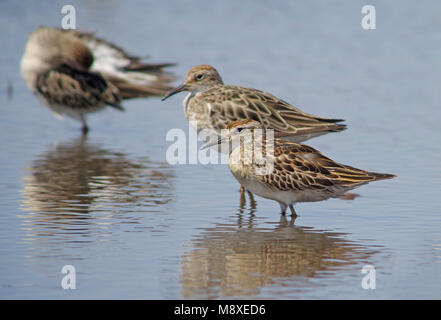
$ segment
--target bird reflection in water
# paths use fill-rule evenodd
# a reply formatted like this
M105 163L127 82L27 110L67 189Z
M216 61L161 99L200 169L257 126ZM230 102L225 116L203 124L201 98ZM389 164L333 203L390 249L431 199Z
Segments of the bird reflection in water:
M360 274L357 264L368 263L370 258L378 252L345 239L346 234L318 230L308 227L294 225L294 220L283 216L278 223L263 223L262 219L251 214L245 220L241 213L234 217L230 217L227 223L218 223L214 227L203 229L203 233L188 243L189 250L182 256L181 274L180 278L182 286L181 294L183 298L200 299L206 299L227 298L244 296L248 297L259 294L261 288L274 285L279 288L284 287L288 290L301 291L303 286L309 279L321 277L330 272L334 272L346 268L356 268L356 277ZM306 288L312 288L309 282Z
M248 211L249 214L252 215L256 212L257 204L252 193L247 190L245 190L241 188L240 193L240 201L238 213L241 215ZM247 192L249 201L250 203L249 208L247 211L246 200L246 194Z
M60 144L41 155L26 169L28 173L23 179L24 185L22 207L27 214L23 216L28 232L29 237L53 235L64 231L72 226L99 225L106 225L114 223L136 223L145 217L146 213L161 211L160 207L172 201L172 181L174 174L169 164L158 162L152 162L145 158L128 159L125 154L107 150L99 145L87 142L84 135L70 142ZM76 231L86 233L88 228L84 228Z

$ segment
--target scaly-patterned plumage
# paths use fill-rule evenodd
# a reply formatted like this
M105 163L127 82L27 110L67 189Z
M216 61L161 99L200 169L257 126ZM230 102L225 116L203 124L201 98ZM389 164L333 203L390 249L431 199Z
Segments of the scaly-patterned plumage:
M190 92L183 102L185 114L190 122L197 121L198 130L207 129L213 129L218 135L230 122L241 119L249 119L258 121L266 128L273 128L274 130L291 134L289 141L300 142L330 132L345 130L346 126L338 123L344 120L338 119L328 119L319 117L303 112L284 101L268 93L254 89L235 86L225 85L216 69L207 65L195 66L189 71L183 84L169 93L163 100L178 92L185 91Z
M74 30L67 30L45 27L38 27L29 37L21 63L21 72L30 90L53 111L60 115L66 115L83 123L83 132L87 132L88 128L85 119L86 113L95 112L109 105L123 111L121 104L122 100L132 98L140 97L161 96L170 89L169 83L173 78L161 69L171 64L145 64L140 62L140 58L131 56L115 45L91 34Z
M393 178L396 175L371 172L366 171L338 163L323 155L317 150L309 146L278 139L277 136L283 136L283 133L274 133L272 137L264 131L260 123L252 120L240 120L231 123L228 127L228 133L218 143L232 142L234 148L230 150L229 165L230 169L235 178L249 191L265 198L278 201L284 215L288 205L295 216L294 204L298 202L307 202L324 200L341 196L350 190L373 181ZM255 154L260 154L265 161L259 162Z

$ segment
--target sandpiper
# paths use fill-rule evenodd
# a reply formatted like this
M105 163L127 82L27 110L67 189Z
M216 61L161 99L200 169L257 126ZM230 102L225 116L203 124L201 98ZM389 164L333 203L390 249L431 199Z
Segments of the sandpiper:
M340 197L350 190L373 181L394 178L396 175L371 172L366 171L338 163L328 158L315 149L306 145L295 143L279 139L284 133L272 131L273 136L267 134L259 122L252 120L238 120L229 124L227 133L216 142L211 142L205 145L204 148L215 144L222 144L231 143L234 147L229 149L229 167L233 175L246 189L259 196L277 201L280 205L283 216L288 206L293 216L297 216L293 204L300 202L311 202ZM266 159L265 167L268 163L272 164L268 172L258 172L262 167L262 162L253 161L256 157L256 150L262 153L261 159ZM259 137L258 132L262 132Z
M255 120L261 123L263 127L290 134L287 140L295 142L300 142L330 132L345 130L346 126L337 122L345 121L341 119L328 119L319 117L303 112L284 101L268 93L254 89L236 86L224 85L220 75L216 69L208 65L200 65L190 69L183 84L168 93L162 101L179 92L190 91L183 103L185 114L190 123L196 123L198 131L205 129L213 129L217 135L232 121L243 119Z
M121 100L140 97L163 96L171 87L167 84L174 79L170 73L164 72L163 68L173 65L168 63L148 64L141 62L141 58L132 56L119 47L92 34L75 30L66 30L47 27L40 27L30 34L21 63L21 73L29 89L44 103L53 111L59 115L66 115L82 122L84 134L88 131L85 115L102 109L108 105L122 111Z

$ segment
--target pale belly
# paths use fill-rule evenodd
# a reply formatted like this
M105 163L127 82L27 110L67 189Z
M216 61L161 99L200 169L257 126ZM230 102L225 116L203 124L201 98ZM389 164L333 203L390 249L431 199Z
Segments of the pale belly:
M268 199L274 200L280 203L283 203L287 205L294 204L300 202L312 202L321 201L341 196L347 191L343 190L337 190L329 191L317 190L295 191L283 191L267 187L263 184L249 179L245 179L239 175L233 174L239 182L246 189L252 193L262 197Z
M325 200L343 195L349 189L343 188L336 188L321 190L314 189L308 190L288 190L286 191L277 189L259 181L259 178L250 171L243 170L242 164L232 164L232 157L236 153L236 149L230 157L229 167L233 175L238 181L242 185L250 192L259 196L279 202L287 205L294 204L298 202L312 202Z

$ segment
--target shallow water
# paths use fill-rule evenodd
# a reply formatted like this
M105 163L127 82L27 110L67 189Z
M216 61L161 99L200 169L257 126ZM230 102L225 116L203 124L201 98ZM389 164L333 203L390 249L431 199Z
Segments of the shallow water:
M360 27L362 1L317 1L305 3L274 1L224 1L212 4L199 1L173 1L150 3L139 1L79 1L71 3L77 8L77 28L92 30L138 55L149 54L152 61L179 62L173 69L180 81L190 67L204 63L212 64L218 69L226 83L258 88L273 93L305 111L322 116L347 119L348 128L345 132L329 134L306 142L336 160L368 170L398 174L398 178L374 183L357 189L359 196L354 201L333 200L298 205L296 209L300 216L294 221L280 217L277 203L260 198L241 198L238 185L225 165L169 165L164 157L170 144L165 138L169 129L176 128L189 132L181 105L184 94L177 95L162 103L159 99L126 101L124 113L109 109L89 117L91 131L87 138L81 137L79 124L69 119L59 121L29 92L19 74L19 63L28 34L38 25L60 26L62 2L4 2L0 4L0 26L2 30L0 135L0 298L72 299L85 298L213 299L218 298L320 299L441 298L441 215L440 126L441 34L440 3L428 0L423 5L410 1L370 1L377 10L377 30L366 31ZM376 269L376 290L363 290L361 269L370 264ZM76 290L62 290L63 265L73 265L76 271ZM13 89L8 99L7 82Z

